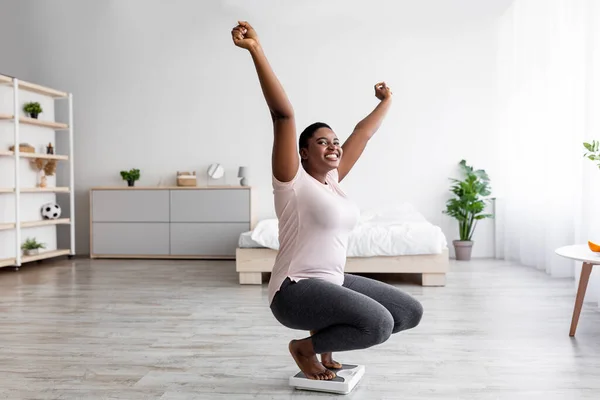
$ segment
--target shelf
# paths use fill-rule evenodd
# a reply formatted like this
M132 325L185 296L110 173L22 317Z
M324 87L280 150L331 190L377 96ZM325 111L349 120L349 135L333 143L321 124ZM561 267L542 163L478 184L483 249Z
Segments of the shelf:
M48 220L30 221L22 222L21 224L21 228L29 228L33 227L50 226L55 225L68 224L71 222L69 218L58 218L60 219L52 220Z
M40 254L32 256L22 256L22 258L21 262L24 263L46 259L70 254L70 250L56 250L52 251L48 251L40 252Z
M39 227L48 226L52 226L64 224L68 224L71 222L69 218L60 218L62 219L50 220L28 221L20 223L22 229L27 228ZM0 226L0 231L4 230L8 230L15 229L16 223L2 223Z
M67 187L51 187L41 188L36 187L32 188L21 188L21 193L34 193L39 192L62 193L66 193L70 192L69 188Z
M43 251L36 255L28 256L23 255L21 258L21 264L57 257L71 254L70 250L61 249L63 250ZM11 258L7 259L0 259L0 267L14 266L16 263L16 258Z
M15 265L16 261L16 259L15 258L12 258L8 259L0 259L0 267L12 266Z
M65 130L69 128L68 124L42 120L26 117L20 117L18 121L22 124L37 126L42 127L49 128L57 130ZM14 116L7 114L0 114L0 120L14 120Z
M138 186L130 187L125 184L122 186L117 186L93 187L89 190L249 190L253 188L250 186L231 185L199 186Z
M39 85L24 81L19 80L19 88L23 90L35 93L49 96L55 98L64 98L68 97L68 93L49 88ZM0 75L0 84L12 84L12 78L6 76Z
M49 193L69 193L70 191L68 187L52 187L40 188L37 187L33 188L21 188L20 193L40 193L44 192ZM0 193L15 193L15 188L0 188Z
M70 157L63 155L56 155L50 154L36 153L20 152L20 158L43 159L58 160L67 161ZM14 151L0 151L0 156L14 156Z

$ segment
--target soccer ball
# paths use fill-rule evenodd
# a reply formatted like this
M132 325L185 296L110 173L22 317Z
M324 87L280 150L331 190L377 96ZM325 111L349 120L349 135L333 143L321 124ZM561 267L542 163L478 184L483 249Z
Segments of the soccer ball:
M61 209L59 205L55 203L47 203L42 206L41 213L43 218L46 219L57 219L60 217L61 213Z

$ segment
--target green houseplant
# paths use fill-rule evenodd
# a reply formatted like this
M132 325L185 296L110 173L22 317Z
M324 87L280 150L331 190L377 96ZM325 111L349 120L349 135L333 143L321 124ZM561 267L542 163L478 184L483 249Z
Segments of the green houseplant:
M583 143L583 145L587 151L584 155L584 157L585 157L592 161L596 162L598 167L600 168L600 142L595 140L590 143L586 142Z
M465 160L461 160L459 164L461 172L464 176L463 180L451 179L453 183L450 190L454 196L446 202L446 209L444 213L456 219L459 224L459 240L453 241L457 260L470 260L473 244L472 238L478 221L487 218L491 218L493 215L484 213L486 202L482 197L489 196L491 192L489 175L483 170L474 170L473 167L467 165Z
M121 176L124 180L128 182L128 186L133 187L136 181L140 179L140 170L138 169L132 169L128 171L120 171Z
M30 115L31 118L37 119L38 115L43 112L43 110L39 102L29 102L24 105L23 110Z
M40 243L34 238L27 238L27 240L21 245L21 249L22 249L25 255L35 255L39 253L39 249L44 248L45 248L45 244L41 243Z

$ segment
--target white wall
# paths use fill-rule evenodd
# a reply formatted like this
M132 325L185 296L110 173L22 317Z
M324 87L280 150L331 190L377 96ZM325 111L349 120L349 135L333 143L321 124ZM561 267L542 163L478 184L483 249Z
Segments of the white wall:
M35 52L36 45L28 46L32 44L27 38L34 36L29 34L25 23L27 9L24 3L14 1L0 0L0 35L3 39L2 50L0 53L0 74L11 76L19 76L23 79L28 79L32 78L30 64L29 60Z
M0 53L0 74L28 79L33 78L29 60L35 50L23 44L18 38L27 37L27 28L21 23L25 20L26 10L17 2L2 1L0 5L0 35L3 39L2 51ZM56 200L54 194L21 194L22 201L21 218L26 221L37 220L41 219L40 210L42 204ZM54 142L54 133L47 130L29 126L21 126L21 141L32 144L41 152L44 145L50 142ZM56 248L56 229L47 227L29 229L23 232L23 242L28 236L35 237L47 246L47 250L52 250ZM16 257L15 239L15 231L11 230L0 231L0 259ZM5 194L0 196L0 222L15 223L15 212L14 195ZM0 187L12 187L14 183L14 160L6 157L0 157ZM46 112L40 115L40 119L53 118L54 109L52 102L47 102L43 97L30 93L21 92L20 103L39 100ZM7 121L0 121L0 151L6 151L13 143L13 124ZM0 90L0 114L13 114L13 99L12 88L4 85ZM29 166L28 161L22 161L20 165L22 172L22 186L35 186L38 180L37 172ZM55 183L55 177L50 177L48 184Z
M341 138L346 138L355 124L376 105L372 85L385 79L395 92L395 103L387 119L345 184L348 192L364 208L405 201L413 203L430 221L441 226L450 241L456 237L456 225L441 213L448 195L449 177L456 175L455 165L463 158L489 171L493 179L497 168L491 133L495 75L495 40L493 22L510 1L502 0L483 2L472 0L436 1L326 2L224 1L218 2L137 0L104 2L55 0L51 2L25 1L28 44L37 49L33 73L37 82L74 92L78 252L88 252L88 190L91 186L122 185L118 171L134 167L142 169L141 185L171 184L177 170L196 170L202 178L208 164L220 161L227 169L230 183L237 183L235 176L238 165L250 166L250 183L257 188L259 201L257 212L260 218L273 217L270 163L272 132L269 116L248 54L231 44L230 32L237 19L248 19L259 32L266 52L295 107L299 130L318 119L330 123ZM488 221L478 227L474 256L492 256L492 224Z

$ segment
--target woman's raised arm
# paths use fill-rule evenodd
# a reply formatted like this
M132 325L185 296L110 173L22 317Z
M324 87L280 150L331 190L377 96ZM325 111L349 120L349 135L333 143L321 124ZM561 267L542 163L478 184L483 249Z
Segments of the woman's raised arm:
M274 138L272 158L272 169L274 177L278 180L284 182L290 181L295 175L299 166L299 158L296 140L296 132L293 108L284 90L270 65L260 44L257 33L248 22L239 21L237 26L232 30L232 37L235 45L249 51L255 66L264 97L269 108L272 117L274 130Z
M357 124L353 132L343 145L343 155L338 168L339 181L342 181L353 167L363 152L368 142L373 136L379 128L390 107L392 99L392 92L385 82L381 82L375 85L375 95L380 101L373 111Z

